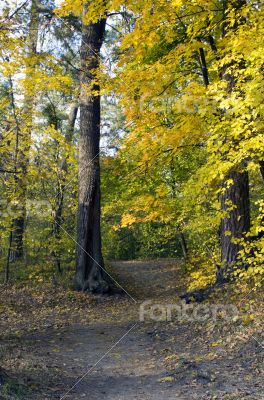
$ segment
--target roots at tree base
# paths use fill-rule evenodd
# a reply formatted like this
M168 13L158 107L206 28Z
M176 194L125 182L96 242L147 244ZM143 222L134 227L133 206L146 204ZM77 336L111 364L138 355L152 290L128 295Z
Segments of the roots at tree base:
M77 272L75 278L75 286L76 290L81 291L87 291L93 293L102 294L106 294L110 292L112 288L111 286L112 286L107 275L102 269L102 268L95 263L93 263L93 265L89 274L87 278L84 278L80 272L80 271Z

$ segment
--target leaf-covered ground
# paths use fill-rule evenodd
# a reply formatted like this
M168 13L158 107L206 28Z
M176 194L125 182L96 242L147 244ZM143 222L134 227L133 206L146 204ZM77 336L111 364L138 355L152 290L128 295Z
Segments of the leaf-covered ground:
M175 260L116 262L110 266L111 273L137 302L128 296L119 294L109 297L95 296L64 290L56 283L29 288L20 286L1 288L1 365L5 372L0 380L0 399L42 399L85 399L94 400L102 397L107 400L216 399L256 400L264 398L263 369L263 349L261 295L247 291L236 302L235 297L231 300L238 308L238 314L226 321L220 311L216 319L209 318L204 321L189 321L175 317L170 321L152 321L146 310L146 321L139 321L140 306L144 300L151 300L153 305L179 304L179 294L184 292L185 283L181 264ZM224 298L219 292L209 304L230 303L231 294L226 287Z

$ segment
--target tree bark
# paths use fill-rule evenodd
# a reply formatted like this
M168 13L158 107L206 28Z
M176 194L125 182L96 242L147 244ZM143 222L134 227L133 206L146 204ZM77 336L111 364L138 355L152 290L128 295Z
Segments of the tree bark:
M241 246L233 241L236 239L242 238L243 234L249 231L250 227L250 213L249 190L249 180L247 171L242 172L234 170L229 173L225 178L225 182L231 179L234 182L228 188L224 182L225 193L220 196L221 209L227 215L223 217L220 227L221 257L221 264L218 269L216 276L216 282L220 284L230 280L232 275L233 266L237 260L239 251L241 250ZM228 66L224 65L220 72L220 78L227 82L227 93L230 94L235 86L235 78L226 72ZM205 87L209 86L209 78L205 55L202 46L199 50L200 56L200 63ZM238 0L234 6L239 10L245 4L245 0ZM226 34L228 29L225 20L223 21L222 32L223 38ZM213 38L209 35L209 41L213 51L217 51ZM228 2L224 1L223 5L225 10ZM232 28L233 29L237 28L237 24Z
M80 106L80 131L79 154L79 176L77 231L77 261L75 283L77 290L87 290L92 292L103 293L108 291L109 287L104 278L103 267L104 267L101 247L100 210L100 171L99 156L100 126L100 103L99 84L94 82L95 76L95 71L99 65L100 50L103 40L106 20L102 19L96 23L91 23L83 27L81 49L81 83Z
M220 229L221 251L221 266L217 272L217 283L223 283L231 279L234 265L237 260L238 254L241 249L241 245L235 242L234 239L241 239L245 233L249 231L250 227L250 212L249 189L249 181L247 172L242 172L232 171L227 178L234 180L230 187L225 187L225 191L221 198L221 209L228 214L222 219Z
M181 231L179 235L180 239L180 244L181 246L184 259L187 260L188 256L188 249L186 239L185 240L185 236Z
M245 233L249 232L250 226L250 208L249 185L249 180L248 173L245 169L245 166L241 166L242 172L239 167L230 171L230 172L224 181L232 180L233 182L228 188L224 182L224 193L223 193L220 198L222 212L227 213L222 219L220 229L221 255L221 264L218 269L216 276L216 282L220 284L230 281L232 278L234 266L238 259L240 249L241 251L241 246L236 243L236 239L241 239ZM221 71L221 78L227 82L226 94L231 94L236 84L235 76L227 71L230 65L224 65ZM238 21L232 28L228 28L224 20L223 27L223 35L224 37L229 29L234 30L244 21L242 20ZM238 11L245 4L245 0L239 0L232 4ZM227 3L225 1L225 7L227 7ZM237 66L241 69L241 64Z
M66 177L68 169L68 160L66 156L62 163L61 168L63 175L62 180L59 187L57 196L56 197L57 201L54 219L53 230L53 236L58 242L61 238L61 232L60 230L62 222L62 217L64 202L64 195L65 187L67 186L66 181ZM65 134L65 138L68 144L72 143L74 133L74 129L78 111L79 104L77 101L72 103L69 114L67 126ZM60 252L54 251L53 250L52 254L55 259L57 270L60 274L62 272L61 265L61 257Z
M264 161L260 161L260 171L263 179L264 181Z

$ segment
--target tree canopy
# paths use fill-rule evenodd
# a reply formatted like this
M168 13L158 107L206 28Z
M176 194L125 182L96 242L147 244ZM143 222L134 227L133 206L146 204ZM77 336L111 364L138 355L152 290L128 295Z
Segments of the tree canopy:
M103 251L105 258L184 257L188 272L190 288L205 286L215 281L232 280L237 277L260 286L263 275L264 221L263 182L264 172L263 107L263 8L260 1L163 0L137 1L91 1L85 5L79 0L71 1L65 0L56 5L51 0L32 0L17 6L7 3L1 7L0 89L1 139L1 265L8 281L13 262L52 264L58 272L71 271L75 263L76 235L83 220L80 216L80 186L88 185L84 203L98 204L93 198L93 179L100 179L102 198L102 215L100 219L100 203L97 212L84 223L92 227L96 218L101 221ZM87 119L87 111L98 99L101 101L99 121L91 128ZM81 245L101 266L103 257L93 255L94 248L91 244L91 231L87 228ZM94 139L95 127L100 125L101 147L93 152L85 141ZM91 178L91 166L100 162L101 170L97 178ZM100 24L105 26L101 36L91 36ZM79 184L79 207L77 198ZM82 250L77 253L80 260Z

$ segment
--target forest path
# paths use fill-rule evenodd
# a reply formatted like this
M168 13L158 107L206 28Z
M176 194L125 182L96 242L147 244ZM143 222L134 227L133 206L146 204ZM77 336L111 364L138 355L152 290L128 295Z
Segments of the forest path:
M75 400L84 399L95 400L102 398L109 400L159 400L164 399L175 400L175 389L170 381L163 384L162 380L168 376L165 366L157 355L154 342L155 331L152 323L139 322L139 314L140 304L151 297L157 299L164 295L173 293L176 297L175 289L179 272L179 263L174 260L145 262L138 261L126 262L116 262L111 264L110 272L131 297L124 295L119 295L112 297L97 297L97 320L87 325L77 324L64 328L63 331L45 333L37 338L42 343L38 350L45 349L44 354L39 353L36 347L33 352L35 357L40 357L49 371L57 368L60 372L58 382L51 380L47 386L47 392L44 388L42 396L36 398L47 399L68 399ZM26 338L30 341L34 340L35 335ZM177 399L186 399L178 396Z
M20 365L31 365L31 372L27 366L26 374L32 373L31 385L32 395L22 398L26 400L50 400L61 399L76 400L83 399L96 400L102 398L106 400L193 400L197 399L256 400L264 399L263 374L261 363L263 356L263 349L252 337L239 342L235 346L223 343L230 329L230 322L215 324L210 321L183 321L159 322L151 320L139 321L139 308L145 300L151 300L153 304L179 304L179 294L185 290L181 263L176 260L147 261L116 262L111 263L110 272L115 278L136 301L135 303L129 296L118 295L110 297L97 296L93 302L94 316L88 322L72 323L58 329L50 328L40 333L26 334L21 340L19 359Z

